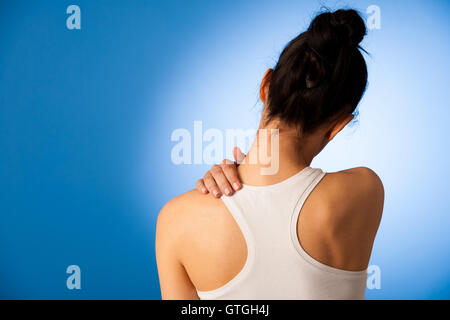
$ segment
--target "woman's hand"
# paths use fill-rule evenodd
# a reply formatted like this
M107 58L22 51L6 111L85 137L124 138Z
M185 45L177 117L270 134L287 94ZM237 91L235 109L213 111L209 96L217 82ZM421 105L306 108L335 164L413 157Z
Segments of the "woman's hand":
M208 171L206 173L203 178L198 180L196 184L197 190L205 194L209 193L218 198L223 194L230 196L242 187L238 177L237 166L244 160L245 156L237 146L233 150L233 155L236 161L234 162L225 158L220 165L215 165Z

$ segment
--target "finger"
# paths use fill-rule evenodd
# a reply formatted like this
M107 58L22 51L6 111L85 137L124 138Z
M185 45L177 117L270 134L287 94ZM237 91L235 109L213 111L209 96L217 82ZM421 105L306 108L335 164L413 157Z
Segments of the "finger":
M234 161L228 159L224 159L221 164L221 165L226 164L234 164Z
M197 179L196 185L196 189L202 193L205 194L209 193L208 192L207 188L205 186L203 179L199 179L198 181Z
M210 193L214 196L218 198L222 195L221 194L215 180L214 179L211 173L208 171L205 175L203 179L205 186Z
M245 158L245 154L241 151L239 147L235 147L233 150L233 154L234 158L238 164L242 163L242 162Z
M241 183L240 183L238 174L237 167L234 163L230 163L224 162L221 165L222 170L225 176L228 181L232 186L235 191L239 190L241 187Z
M220 189L222 193L228 196L232 195L233 191L229 182L223 171L221 166L217 165L214 165L211 169L210 171L215 181Z

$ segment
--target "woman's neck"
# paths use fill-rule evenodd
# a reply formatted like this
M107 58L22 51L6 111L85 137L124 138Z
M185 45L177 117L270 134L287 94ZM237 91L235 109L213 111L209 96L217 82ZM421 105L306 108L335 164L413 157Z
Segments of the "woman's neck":
M250 149L243 162L238 168L239 175L241 180L244 184L261 186L278 183L290 177L309 165L315 155L314 149L310 147L311 144L300 139L296 130L279 128L275 125L271 125L259 129Z

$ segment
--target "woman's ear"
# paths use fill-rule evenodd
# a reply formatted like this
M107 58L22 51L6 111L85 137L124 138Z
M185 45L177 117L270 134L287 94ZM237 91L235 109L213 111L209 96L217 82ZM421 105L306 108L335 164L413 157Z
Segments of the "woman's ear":
M262 79L262 81L260 87L260 99L265 105L265 101L266 102L269 89L269 87L271 79L273 73L273 69L269 68L265 73Z
M344 118L342 118L336 122L334 124L328 132L329 132L328 137L328 141L330 141L347 125L354 117L354 115L352 114L350 115L349 115Z

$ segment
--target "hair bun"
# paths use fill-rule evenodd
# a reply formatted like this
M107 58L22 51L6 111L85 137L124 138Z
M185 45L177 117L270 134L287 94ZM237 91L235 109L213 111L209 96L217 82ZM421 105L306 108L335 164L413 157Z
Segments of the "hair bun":
M366 33L366 27L364 21L361 17L358 12L352 9L346 10L341 9L334 12L327 12L320 14L312 21L308 31L316 40L318 38L328 43L326 44L339 46L346 45L354 47L357 47L364 37Z
M363 20L359 14L354 10L339 10L331 14L330 22L332 26L342 30L342 32L346 32L342 35L348 39L350 45L357 46L363 39L366 33L366 29L365 24Z

